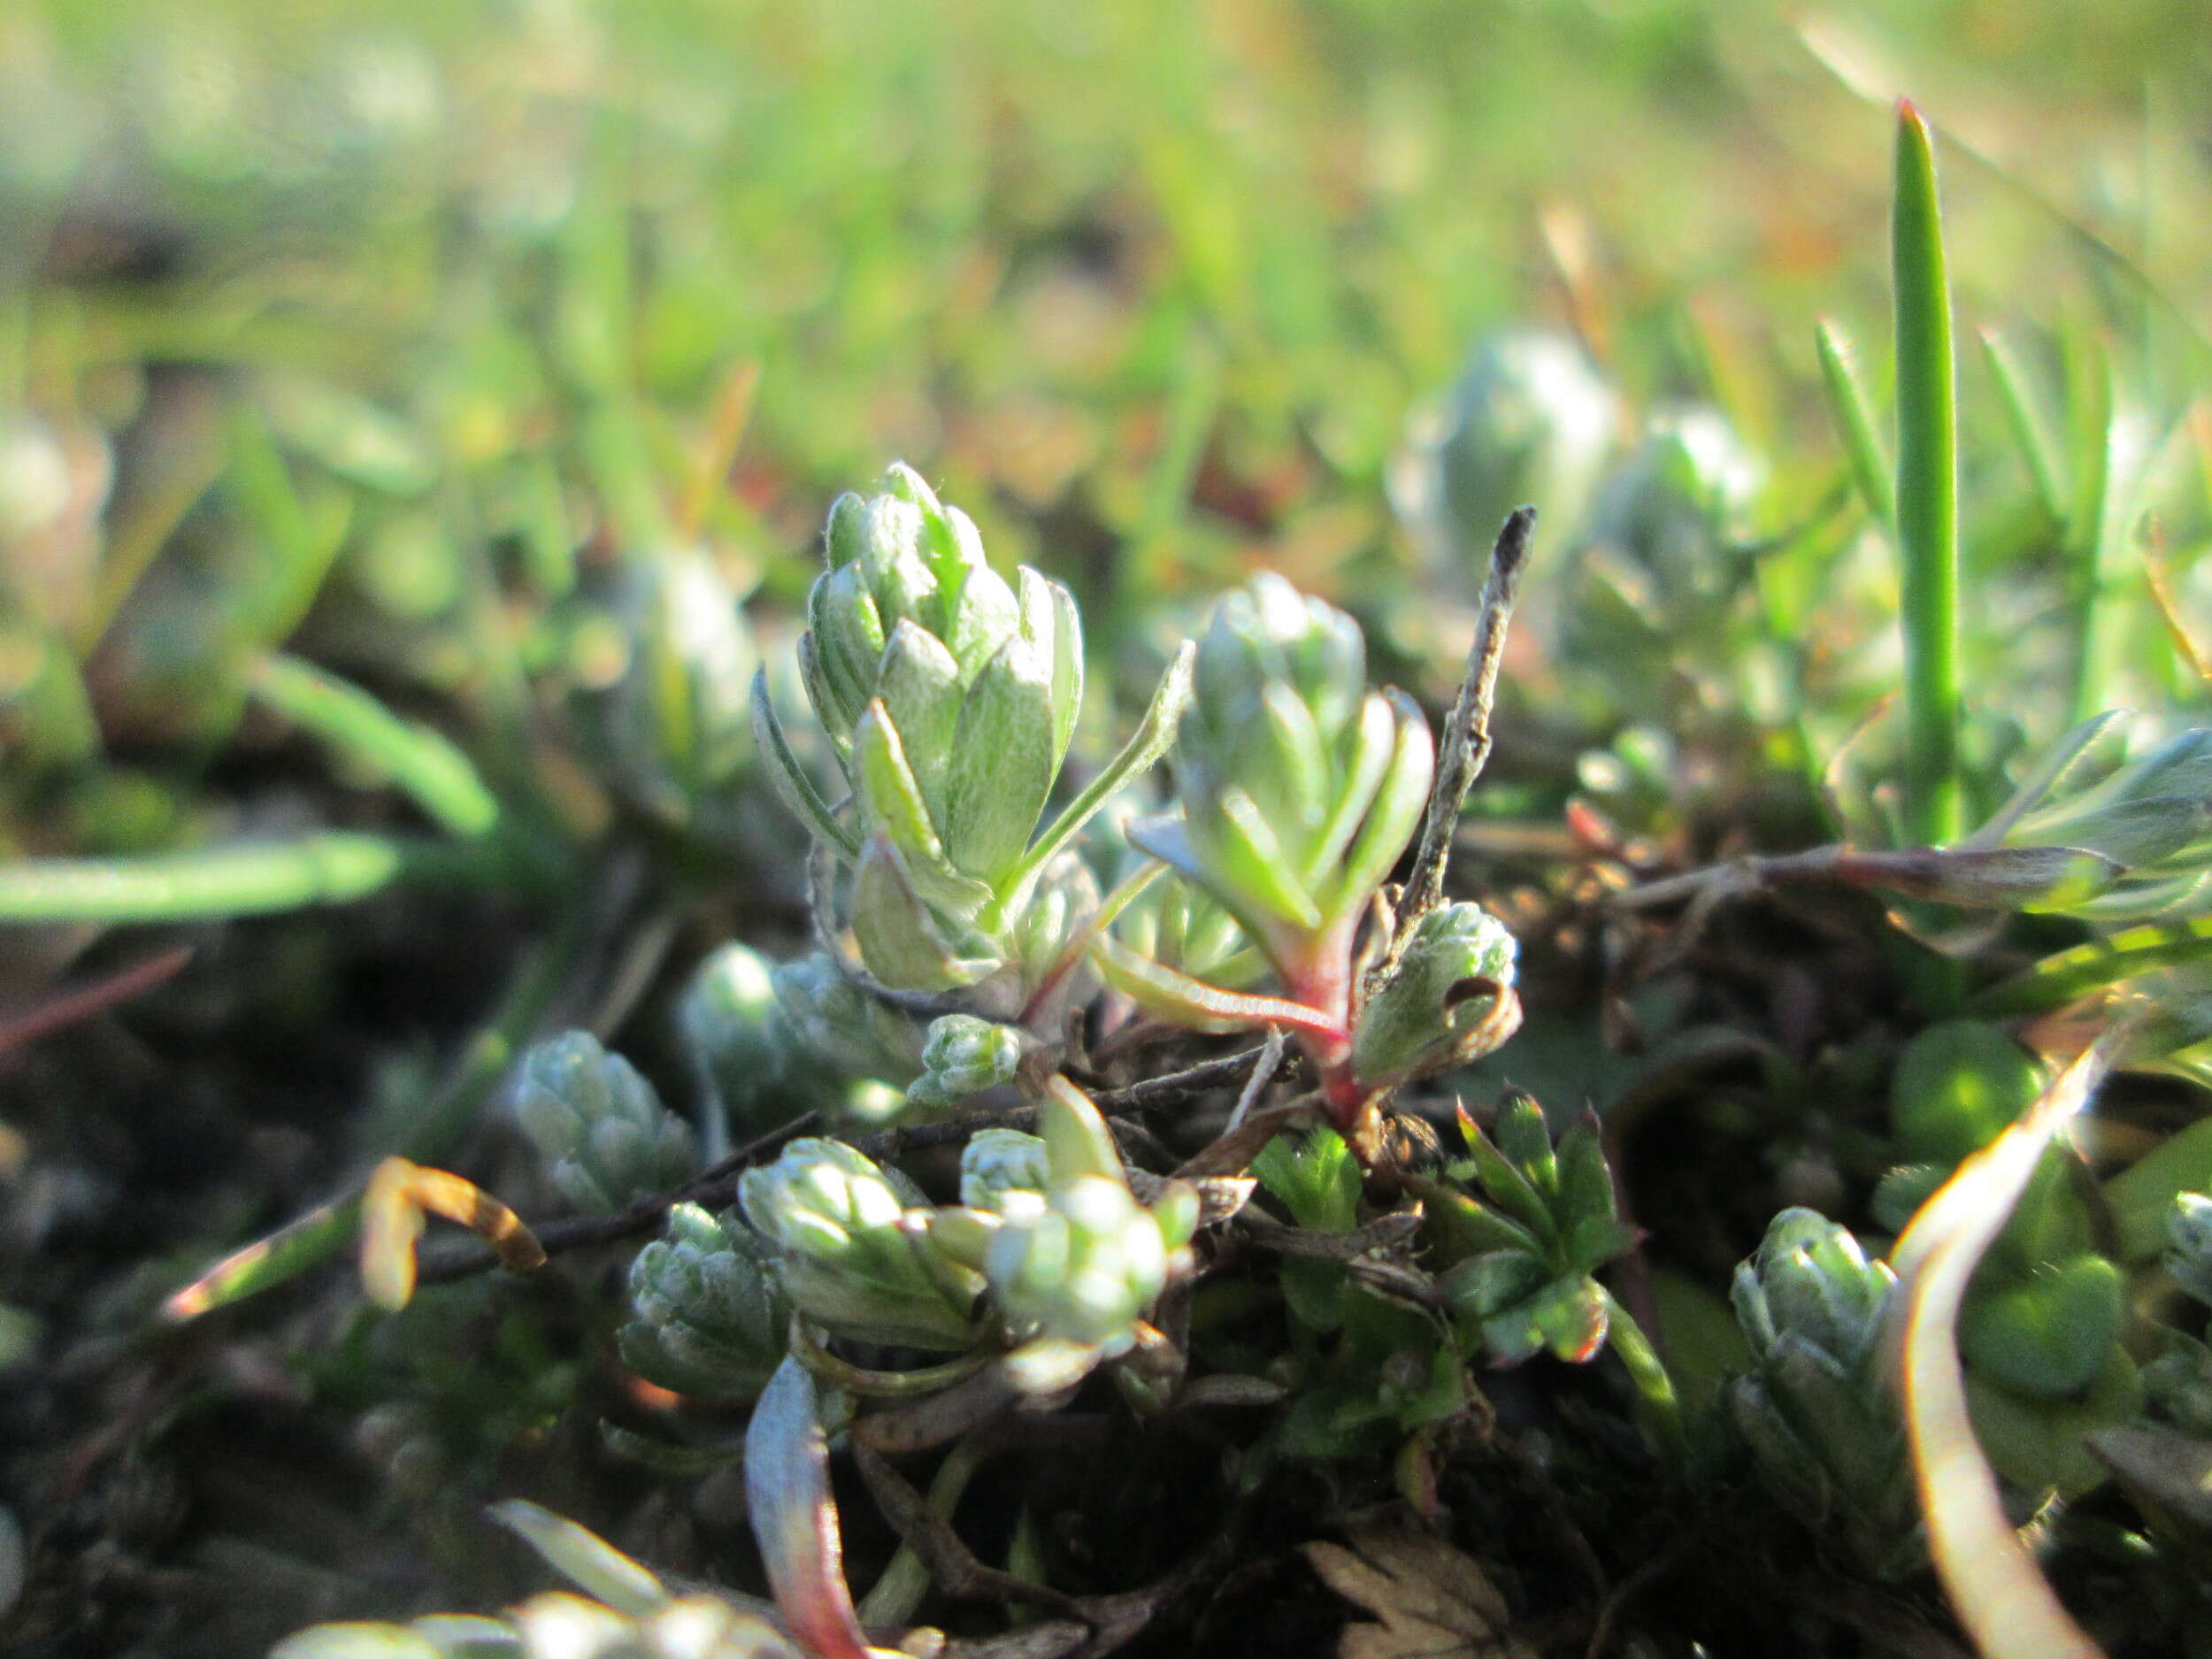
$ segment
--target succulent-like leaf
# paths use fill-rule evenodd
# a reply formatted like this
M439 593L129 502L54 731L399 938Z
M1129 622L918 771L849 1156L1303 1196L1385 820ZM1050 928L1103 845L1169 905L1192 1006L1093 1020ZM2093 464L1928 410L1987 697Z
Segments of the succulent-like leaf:
M1040 649L1017 635L996 652L971 685L961 707L949 769L949 804L945 830L947 849L956 867L996 887L1017 865L1033 834L1056 774L1052 666Z
M884 652L876 680L878 698L887 709L932 820L942 824L948 800L947 780L961 707L958 666L942 644L916 623L903 619L895 627Z
M870 1659L872 1652L856 1617L844 1575L838 1516L829 1487L826 1440L818 1419L814 1379L795 1356L785 1359L755 1408L746 1439L745 1484L748 1512L780 1613L793 1634L814 1659Z
M786 805L816 839L841 854L849 862L859 856L859 847L850 832L840 825L794 753L772 704L764 668L756 674L751 695L757 748L764 760L772 784Z
M895 990L944 991L977 984L1001 965L981 940L953 941L917 891L910 867L887 838L878 834L863 853L852 882L851 926L864 959L878 979Z

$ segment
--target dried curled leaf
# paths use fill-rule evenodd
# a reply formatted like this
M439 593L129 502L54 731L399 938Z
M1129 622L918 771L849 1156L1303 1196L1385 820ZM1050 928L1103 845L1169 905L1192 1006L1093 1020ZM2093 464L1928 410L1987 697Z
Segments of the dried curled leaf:
M490 1244L504 1265L516 1271L531 1271L544 1264L547 1256L533 1233L511 1210L462 1177L394 1156L384 1159L373 1172L363 1196L359 1275L370 1299L390 1312L403 1309L411 1298L416 1280L415 1244L424 1232L426 1216L434 1213L471 1229Z
M1350 1548L1318 1540L1302 1547L1308 1561L1330 1588L1381 1620L1346 1625L1338 1649L1340 1659L1536 1659L1532 1646L1509 1634L1509 1613L1503 1597L1477 1562L1441 1540L1420 1532L1383 1526L1363 1526L1349 1532Z
M1892 1335L1917 1487L1934 1563L1961 1623L1986 1659L2101 1659L2101 1652L2063 1608L2004 1512L1995 1472L1974 1438L1955 1335L1967 1286L1981 1258L2025 1188L2046 1147L2081 1112L2108 1066L2118 1039L2110 1037L2074 1059L2024 1113L1991 1144L1962 1163L1955 1175L1921 1207L1892 1254L1901 1288L1893 1302Z

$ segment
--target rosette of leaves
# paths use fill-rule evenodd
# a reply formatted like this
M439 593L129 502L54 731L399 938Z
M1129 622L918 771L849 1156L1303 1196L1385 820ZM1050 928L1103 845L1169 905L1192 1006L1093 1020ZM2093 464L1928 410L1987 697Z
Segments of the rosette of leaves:
M1460 1126L1471 1156L1448 1166L1443 1181L1410 1177L1408 1186L1430 1202L1443 1240L1461 1258L1439 1281L1468 1351L1485 1353L1498 1365L1515 1364L1546 1348L1565 1361L1586 1362L1601 1348L1617 1307L1592 1274L1632 1247L1636 1234L1620 1220L1594 1118L1586 1116L1566 1133L1555 1151L1541 1108L1526 1094L1513 1094L1500 1108L1494 1141L1462 1112Z
M1246 989L1266 977L1270 967L1232 915L1204 892L1171 874L1149 885L1117 918L1112 941L1143 962L1156 963L1183 978L1234 991ZM1165 1011L1182 1024L1194 1025L1187 1006L1171 1001ZM1142 979L1124 976L1125 987L1141 995L1147 988ZM1241 1022L1231 1021L1224 1028L1235 1029Z
M1603 465L1615 447L1620 422L1620 399L1573 335L1559 329L1517 326L1481 341L1447 395L1417 409L1409 419L1405 445L1390 469L1392 503L1432 566L1472 578L1469 557L1486 547L1509 513L1525 504L1535 504L1544 522L1567 529L1581 522Z
M939 1017L929 1026L922 1054L922 1074L907 1087L906 1104L918 1112L946 1109L987 1089L1011 1082L1033 1041L1014 1027L972 1015L955 1013Z
M1663 409L1653 414L1637 443L1605 476L1566 567L1575 577L1562 618L1560 655L1576 704L1594 725L1661 710L1677 726L1746 701L1746 666L1770 647L1740 600L1752 575L1753 508L1765 488L1766 468L1718 410L1693 404Z
M1041 835L1037 827L1075 733L1083 687L1082 638L1077 607L1067 589L1024 567L1011 586L988 566L972 520L940 501L916 472L894 465L875 497L843 496L832 508L826 534L828 570L812 585L799 654L808 695L850 796L840 804L826 800L794 755L761 676L754 682L754 722L773 783L822 849L849 872L845 912L862 964L885 987L928 993L976 987L1017 961L1036 974L1057 946L1023 930L1041 881L1081 826L1118 787L1156 758L1171 739L1187 678L1187 654L1171 667L1136 737Z
M1002 1213L1012 1194L1029 1194L1041 1198L1052 1181L1047 1143L1040 1137L1010 1129L993 1127L977 1131L963 1149L960 1169L961 1204L973 1210Z
M789 1311L772 1279L765 1250L747 1228L717 1217L695 1204L680 1203L671 1208L664 1237L646 1245L633 1262L628 1280L631 1315L618 1334L618 1346L624 1361L648 1380L677 1393L713 1397L749 1397L760 1392L785 1355Z
M609 1052L588 1032L572 1031L537 1044L523 1056L513 1082L512 1110L518 1125L549 1165L552 1180L564 1197L581 1210L601 1214L679 1185L696 1170L696 1157L690 1128L662 1106L652 1087L624 1057Z
M1321 1073L1333 1112L1348 1128L1369 1097L1352 1071L1355 939L1367 907L1409 840L1425 808L1435 757L1423 714L1402 693L1368 688L1363 635L1351 617L1298 592L1279 577L1266 573L1220 600L1199 645L1192 692L1172 759L1181 815L1133 822L1128 836L1233 914L1268 961L1286 996L1241 998L1110 945L1098 956L1109 980L1164 1007L1179 1000L1194 1020L1283 1023L1294 1028Z
M839 1141L807 1137L792 1142L772 1165L745 1172L739 1194L745 1218L772 1247L774 1270L780 1287L801 1313L834 1333L859 1340L944 1352L964 1351L979 1334L971 1314L983 1276L933 1245L926 1200L910 1180Z
M910 1018L849 984L826 956L818 954L778 965L742 943L731 942L710 953L698 970L678 1008L677 1023L703 1091L726 1122L757 1133L810 1109L828 1107L848 1118L872 1124L895 1115L903 1102L898 1085L915 1074L917 1032Z
M775 966L771 972L772 987L783 1020L798 1041L818 1062L849 1076L872 1079L902 1089L920 1073L924 1033L913 1017L856 985L826 953L817 951Z
M1148 1205L1135 1198L1112 1136L1094 1105L1064 1078L1049 1082L1040 1111L1043 1187L1019 1185L1037 1173L1038 1150L998 1140L963 1166L964 1207L940 1210L931 1218L932 1236L947 1255L981 1271L1004 1321L1022 1343L1005 1361L1006 1376L1026 1393L1048 1393L1069 1386L1102 1361L1126 1353L1139 1340L1138 1325L1175 1274L1185 1270L1200 1213L1200 1194L1188 1183L1168 1182Z
M1271 1437L1271 1448L1284 1455L1312 1459L1343 1459L1386 1452L1391 1442L1463 1409L1469 1397L1460 1357L1430 1319L1402 1300L1382 1294L1356 1277L1344 1260L1286 1252L1278 1279L1291 1325L1289 1384L1293 1398ZM1363 1187L1362 1169L1344 1139L1324 1125L1300 1141L1278 1135L1255 1160L1251 1171L1302 1231L1342 1238L1359 1226Z
M1724 556L1748 539L1750 513L1765 482L1765 466L1717 409L1690 404L1654 412L1638 445L1601 486L1588 526L1585 564L1594 556L1605 564L1613 586L1624 595L1647 595L1647 622L1658 631L1687 623L1732 591L1742 572Z
M676 1022L700 1082L726 1120L754 1128L764 1128L795 1112L778 1110L804 1090L801 1073L816 1070L799 1048L776 1003L771 962L750 947L733 941L715 949L699 964L677 1008Z
M1817 1527L1836 1529L1867 1565L1891 1576L1911 1571L1923 1558L1902 1422L1886 1371L1881 1340L1898 1281L1886 1263L1869 1261L1851 1232L1808 1210L1790 1208L1775 1216L1757 1251L1738 1268L1731 1294L1737 1317L1757 1369L1724 1386L1722 1409L1779 1499Z
M726 836L731 828L732 793L755 753L747 694L757 657L738 595L710 557L687 549L630 562L624 588L605 619L583 632L580 657L596 666L596 680L578 694L588 749L622 795L636 808L667 824Z

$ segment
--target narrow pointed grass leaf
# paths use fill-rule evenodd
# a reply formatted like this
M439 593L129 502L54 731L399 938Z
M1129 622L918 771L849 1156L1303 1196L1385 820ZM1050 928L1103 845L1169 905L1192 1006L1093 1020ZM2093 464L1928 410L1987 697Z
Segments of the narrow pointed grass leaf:
M1904 102L1898 109L1893 221L1898 449L1896 508L1906 661L1905 708L1908 749L1904 795L1909 833L1920 843L1937 846L1956 840L1965 830L1957 755L1961 708L1957 673L1957 525L1955 369L1950 299L1931 134L1917 109Z
M849 862L859 858L858 841L837 820L794 754L772 703L764 669L757 672L752 688L751 706L757 748L765 762L772 785L782 802L818 841L839 853Z
M1877 431L1872 403L1857 363L1855 344L1836 322L1824 318L1816 324L1816 347L1824 389L1846 451L1854 480L1870 512L1885 530L1894 535L1896 518L1895 481L1892 465Z
M2078 724L2039 758L2002 808L1962 844L1962 850L1997 846L2018 822L2064 783L2101 738L2126 719L2125 711L2109 710Z
M2131 573L2124 530L2127 480L2121 477L2123 428L2118 404L2116 366L2106 342L2083 333L2072 337L2069 353L2070 402L2073 410L2074 489L2067 526L2066 550L2075 568L2071 571L2078 629L2072 714L2075 720L2085 720L2110 701L2105 695L2117 664L2122 607L2116 603L2123 580Z
M2093 993L2151 971L2212 962L2212 916L2181 922L2138 927L2048 956L2029 968L1977 994L1968 1006L1978 1016L1999 1018L2042 1012L2062 1007Z
M136 858L27 859L0 866L0 922L168 922L273 913L359 900L405 877L434 873L465 874L480 865L434 843L334 830L281 842L226 846Z
M396 1154L411 1160L435 1159L477 1115L528 1036L541 1026L561 988L569 982L593 933L580 912L570 918L554 942L526 954L511 975L496 1010L463 1047L449 1077L410 1120L369 1151ZM187 1321L282 1283L327 1259L354 1234L360 1217L361 1186L357 1186L237 1250L234 1250L162 1302L159 1315L169 1321Z
M233 600L251 638L273 645L289 635L307 612L343 544L352 497L349 495L311 495L299 488L269 431L256 416L241 410L230 426L227 492L263 556L245 577Z
M2065 468L2046 399L2033 383L2010 342L1994 329L1984 328L1979 335L1986 361L2000 394L2007 424L2042 508L2054 523L2063 525L2069 518L2069 494Z
M2065 522L2069 549L2080 553L2093 547L2101 527L2113 483L2112 455L2113 416L2116 393L2113 362L2106 344L2084 327L2069 328L2062 339L2066 387L2068 465L2071 481Z
M252 673L251 687L257 695L341 752L389 779L428 815L454 834L472 839L490 832L499 818L500 805L466 756L447 738L429 726L403 719L366 691L298 658L280 653L264 657Z
M490 1517L519 1536L543 1561L589 1595L628 1617L643 1620L659 1610L671 1598L660 1579L647 1568L580 1525L525 1499L512 1499L491 1506Z

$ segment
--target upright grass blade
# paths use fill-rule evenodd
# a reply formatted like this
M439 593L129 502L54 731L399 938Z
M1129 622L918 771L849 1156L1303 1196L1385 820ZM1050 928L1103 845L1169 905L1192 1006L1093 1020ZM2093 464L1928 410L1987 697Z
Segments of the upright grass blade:
M1907 833L1922 844L1939 845L1956 840L1966 827L1958 768L1956 434L1952 321L1930 129L1916 108L1906 101L1899 104L1892 230L1895 315L1898 460L1895 494L1906 666L1904 708L1909 737L1904 793Z
M1857 365L1853 342L1831 319L1820 319L1816 325L1816 347L1825 390L1845 444L1855 480L1869 509L1884 528L1894 535L1896 517L1896 491L1892 466L1877 432L1871 401Z
M442 826L456 835L472 839L488 833L498 821L499 804L465 755L435 729L399 718L368 692L297 658L278 652L264 657L254 671L250 686L256 694L337 749L385 776Z
M2054 521L2063 525L2069 518L2069 478L2047 407L2009 342L1993 329L1985 328L1979 333L1986 360L1999 390L2008 423L2042 507Z
M2120 408L2116 369L2108 343L2084 330L2070 339L2069 373L2077 486L2067 526L2066 549L2078 628L2072 709L2075 720L2085 720L2108 705L2108 693L2118 663L2123 627L2121 586L2134 572L2126 534L2127 508L2139 455Z

